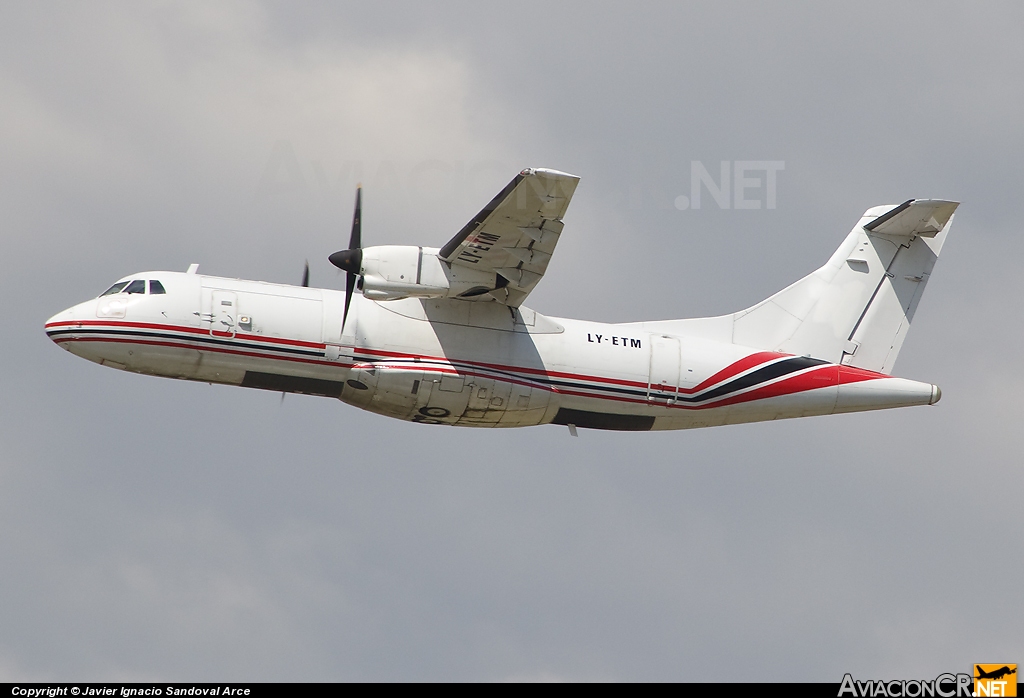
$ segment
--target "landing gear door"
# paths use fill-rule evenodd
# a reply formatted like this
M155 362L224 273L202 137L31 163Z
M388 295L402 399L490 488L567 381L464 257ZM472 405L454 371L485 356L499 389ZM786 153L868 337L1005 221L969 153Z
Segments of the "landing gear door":
M651 348L648 393L648 401L664 404L674 404L677 399L680 374L680 361L681 347L679 339L665 335L651 335L649 343Z
M421 386L420 391L425 394L418 399L418 414L413 421L441 424L452 424L465 414L473 385L466 385L465 376L445 370L439 377L433 379L429 392L423 390L428 386Z

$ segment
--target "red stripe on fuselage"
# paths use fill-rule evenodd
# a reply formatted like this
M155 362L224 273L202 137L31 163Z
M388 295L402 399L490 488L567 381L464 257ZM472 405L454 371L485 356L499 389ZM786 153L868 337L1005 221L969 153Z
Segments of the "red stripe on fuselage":
M706 409L801 392L836 385L885 378L889 376L853 367L830 364L737 395L703 405L669 404L634 397L595 394L531 381L525 377L487 375L457 368L416 366L410 370L464 374L526 385L565 395L681 409ZM348 347L355 354L431 361L443 364L457 363L507 373L516 373L548 378L561 378L598 383L593 387L579 386L583 390L601 390L601 384L647 389L648 383L622 379L456 359L382 350ZM312 358L271 355L214 345L197 345L146 339L95 337L78 338L62 337L53 340L58 343L78 341L124 343L181 348L257 358L350 369L354 364ZM694 394L761 365L792 356L775 352L755 352L727 366L692 388L677 388L680 394ZM178 332L199 336L211 336L205 329L153 323L97 321L65 321L47 324L46 329L81 326L149 329ZM246 334L236 334L239 340L323 349L325 344L306 341ZM231 338L229 333L216 333L216 337ZM180 342L189 342L189 337L181 337Z
M844 372L847 367L834 365L826 365L779 381L721 401L711 406L722 406L798 393L845 384L887 378L891 377L860 369Z
M459 363L495 370L511 371L553 378L563 378L645 389L649 386L647 382L534 368L510 366L476 361L455 359ZM212 333L207 329L167 324L109 320L82 320L78 321L64 321L46 324L46 329L65 327L72 328L76 326L148 329L178 332L201 336L211 336L219 338L231 338L230 333L216 332ZM785 358L790 355L773 352L756 352L722 369L693 388L678 388L679 393L693 394L759 365L774 360ZM325 344L321 343L237 332L236 337L244 340L325 350ZM451 362L450 358L356 347L351 347L352 353L388 357ZM206 346L203 350L213 350Z
M354 365L335 361L329 362L325 359L318 359L266 354L214 345L200 345L200 346L169 341L162 341L147 339L117 338L105 337L89 337L79 338L67 337L55 339L55 343L80 342L98 342L121 343L191 349L197 351L205 351L272 360L279 360L325 366L339 366L348 368ZM186 337L180 341L188 341Z
M839 365L839 383L843 384L859 382L866 380L891 377L891 376L855 367L843 365Z
M647 388L647 383L643 382L582 374L578 374L526 367L509 366L469 360L453 359L446 357L436 357L383 350L352 347L352 352L367 355L375 355L389 357L452 362L496 370L511 371L554 378L566 378L580 380L586 380L630 387Z
M78 326L94 327L99 326L108 326L118 328L141 329L148 329L179 332L204 336L212 336L220 338L228 338L237 337L248 341L252 340L262 342L319 349L323 350L326 346L322 343L267 336L242 332L238 332L233 335L227 332L212 332L208 329L155 323L145 323L124 321L92 320L82 321L64 321L47 324L44 329L48 330L63 327L72 328Z
M679 388L680 393L692 394L701 391L747 370L777 359L788 358L790 355L773 352L757 352L737 361L716 373L693 388Z
M434 357L382 350L352 347L353 353L402 358L455 362L497 370L508 370L553 378L563 378L588 381L628 387L647 389L649 383L624 379L522 367L515 367L468 360L450 359L446 357ZM678 388L679 393L692 394L703 390L746 371L775 360L787 358L793 356L775 352L757 352L727 366L693 388Z

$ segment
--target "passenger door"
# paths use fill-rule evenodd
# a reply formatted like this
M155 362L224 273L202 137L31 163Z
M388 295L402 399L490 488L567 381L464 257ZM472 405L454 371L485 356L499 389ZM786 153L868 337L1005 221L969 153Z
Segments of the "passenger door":
M211 312L212 320L210 330L210 335L234 337L237 325L237 294L229 291L216 290L212 291L212 305Z

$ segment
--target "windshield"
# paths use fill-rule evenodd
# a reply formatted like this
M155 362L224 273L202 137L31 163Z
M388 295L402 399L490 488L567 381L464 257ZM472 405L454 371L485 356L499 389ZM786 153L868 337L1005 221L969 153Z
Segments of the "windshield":
M121 291L129 282L125 281L116 283L103 293L102 293L100 297L115 294Z

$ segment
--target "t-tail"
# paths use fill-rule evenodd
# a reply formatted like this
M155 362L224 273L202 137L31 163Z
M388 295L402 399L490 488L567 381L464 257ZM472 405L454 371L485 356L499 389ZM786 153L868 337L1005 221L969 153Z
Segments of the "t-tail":
M958 203L940 200L910 200L902 204L875 207L868 210L824 266L762 302L729 316L666 322L687 325L683 332L723 339L743 345L811 357L886 374L890 374L947 235Z

